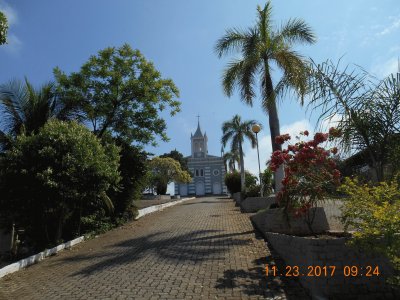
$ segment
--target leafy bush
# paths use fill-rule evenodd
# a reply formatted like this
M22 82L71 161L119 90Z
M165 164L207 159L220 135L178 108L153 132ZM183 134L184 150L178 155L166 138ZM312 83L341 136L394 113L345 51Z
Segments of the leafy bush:
M232 171L234 172L227 173L225 176L225 184L229 192L229 193L233 194L241 191L241 180L240 173L236 171Z
M93 214L107 206L111 210L112 203L106 193L111 187L116 187L120 179L118 171L119 161L118 148L113 145L102 146L100 142L87 128L74 122L70 123L52 120L43 127L37 135L27 136L23 135L18 137L10 150L6 151L2 159L1 181L0 191L2 195L0 202L0 219L9 223L15 222L17 226L25 229L27 237L31 238L31 244L39 248L57 243L62 239L68 239L81 232L81 218ZM63 232L64 227L69 230Z
M115 142L121 149L119 170L121 177L120 186L118 190L110 188L108 192L114 206L114 215L115 219L119 219L130 220L134 219L137 213L137 208L134 203L141 198L142 192L147 182L147 177L146 177L148 169L147 162L147 153L143 151L139 148L128 144L121 139L117 139Z
M261 175L261 178L263 186L263 193L264 195L268 195L272 193L272 181L273 183L272 175L273 173L271 169L267 167Z
M330 138L331 140L340 134L336 129L331 128L328 134L316 133L313 139L307 142L299 141L293 145L288 145L288 147L282 151L276 151L272 154L271 161L271 170L276 171L282 163L285 167L285 176L282 181L283 189L277 193L277 199L280 206L285 208L285 213L290 213L297 217L304 216L310 230L312 232L312 224L314 217L314 208L318 202L326 198L340 182L340 173L336 168L336 164L332 158L332 154L337 154L337 147L327 150L319 146ZM286 134L276 138L277 143L282 144L292 138ZM308 130L300 134L308 137Z
M261 186L257 184L251 186L247 188L244 194L244 198L251 197L260 197L260 194Z
M360 184L357 179L346 178L343 184L339 189L350 197L344 200L342 211L342 218L346 231L349 227L355 230L351 243L360 247L366 250L381 253L390 259L398 273L391 281L400 285L400 220L399 216L400 208L400 195L399 184L394 180L388 183L382 182L375 186L370 186L366 184Z
M258 179L259 178L248 171L245 171L245 184L246 190L252 188L257 185Z
M149 164L151 185L156 188L157 194L161 195L165 195L167 190L167 185L173 181L183 183L190 183L191 179L190 173L186 171L181 168L181 164L176 160L172 158L168 157L160 158L162 157L156 157L151 160Z

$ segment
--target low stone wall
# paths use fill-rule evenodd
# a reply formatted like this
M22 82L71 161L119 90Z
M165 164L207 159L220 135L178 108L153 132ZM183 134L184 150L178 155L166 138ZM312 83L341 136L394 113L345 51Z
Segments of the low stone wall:
M22 269L38 262L44 259L49 256L53 255L60 251L64 249L68 249L75 245L84 241L84 235L75 239L65 243L59 245L53 248L45 250L37 254L21 260L6 266L0 269L0 278L12 273L16 272Z
M249 197L245 199L240 202L240 205L243 212L247 212L249 213L256 212L262 209L269 208L271 204L275 203L275 195L271 195L267 197Z
M240 204L240 203L242 199L241 192L236 192L238 193L233 193L232 198L233 196L234 201L238 204Z
M300 235L305 235L311 233L306 223L303 218L291 218L288 222L281 208L276 208L274 209L268 209L260 212L250 217L251 220L256 228L265 236L265 233L270 232L283 233L287 234ZM329 224L326 217L323 207L317 207L315 213L315 217L312 226L314 233L320 233L325 232L329 230Z
M171 198L171 196L169 195L143 195L142 198L142 200L170 200Z
M385 283L385 279L393 273L393 269L388 260L383 257L378 257L374 255L368 255L356 249L346 245L347 238L321 238L299 237L275 233L265 233L266 237L269 243L282 258L285 262L287 266L285 270L279 270L283 275L290 270L289 275L295 273L295 266L299 268L299 278L302 285L308 290L314 299L400 299L400 291L391 287ZM358 276L345 276L343 271L349 271L350 266L357 266L358 270ZM367 266L371 266L373 271L375 267L379 268L380 275L366 276L368 270ZM332 269L331 265L335 267L334 275L331 275ZM318 277L319 269L322 269L322 274ZM309 272L313 276L307 276Z

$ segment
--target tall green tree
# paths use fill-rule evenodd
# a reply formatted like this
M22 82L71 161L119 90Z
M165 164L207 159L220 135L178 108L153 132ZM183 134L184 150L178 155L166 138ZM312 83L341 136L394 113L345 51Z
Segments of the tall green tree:
M277 29L273 26L271 2L268 1L263 9L258 5L257 12L257 20L256 25L245 30L235 28L227 30L224 36L217 41L215 51L219 57L235 52L240 53L240 57L230 61L223 73L222 85L225 93L229 98L237 87L240 92L241 100L248 105L252 106L256 95L255 89L258 84L261 89L261 101L262 107L269 117L269 124L273 151L281 150L281 145L275 142L275 137L280 136L280 127L276 102L278 96L283 96L291 91L300 98L300 103L303 104L303 98L307 90L307 65L304 58L293 49L295 43L313 44L316 39L312 30L303 20L295 18L290 20ZM274 67L281 70L283 74L279 81L274 85L271 73ZM280 183L283 176L283 167L276 176L276 183Z
M255 135L252 131L252 126L258 123L254 120L242 121L240 115L235 115L232 119L223 123L222 127L223 135L221 139L221 142L225 148L228 141L231 141L231 152L239 152L240 163L241 183L242 191L246 190L245 189L245 174L244 163L243 156L244 158L243 148L244 138L248 139L251 143L251 145L254 149L256 146L256 139Z
M149 144L155 144L157 135L164 141L168 140L166 133L166 123L159 113L169 107L172 116L180 110L180 102L175 99L179 96L179 92L172 80L162 78L160 72L137 50L132 49L127 43L118 48L112 47L99 51L97 55L91 56L87 62L81 67L80 71L67 75L58 68L53 71L58 83L59 90L65 102L78 106L80 111L74 115L91 126L95 134L100 137L109 132L128 143Z
M4 13L0 11L0 45L5 44L7 43L7 39L8 23L7 19Z
M13 80L0 86L0 113L1 117L0 128L0 148L9 148L12 139L23 132L28 135L37 133L46 123L48 120L53 118L65 120L69 118L73 108L63 103L57 94L54 83L50 82L45 84L37 90L26 78L24 82Z

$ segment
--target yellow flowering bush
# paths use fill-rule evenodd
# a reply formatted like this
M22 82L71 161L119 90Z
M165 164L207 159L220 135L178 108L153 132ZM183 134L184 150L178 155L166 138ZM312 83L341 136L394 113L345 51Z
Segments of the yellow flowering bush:
M390 259L399 275L400 271L400 193L399 186L397 177L390 182L380 182L377 186L372 186L365 184L360 184L357 179L346 178L339 190L350 196L344 202L342 209L342 219L346 230L350 228L355 231L351 243L365 249L380 253L384 255ZM393 283L400 284L400 276L395 276L392 280Z

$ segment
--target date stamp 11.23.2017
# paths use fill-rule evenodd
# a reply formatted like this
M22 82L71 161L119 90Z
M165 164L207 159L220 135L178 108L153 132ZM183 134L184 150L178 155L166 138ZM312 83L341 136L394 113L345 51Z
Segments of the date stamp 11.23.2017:
M369 277L380 276L379 266L365 265L366 266L351 265L347 265L339 267L330 265L328 266L308 265L310 266L296 266L298 265L288 266L290 265L285 266L284 270L279 270L276 265L266 265L265 270L266 276L273 276L296 277L301 277L305 276L310 277L331 277L335 276L354 277Z

